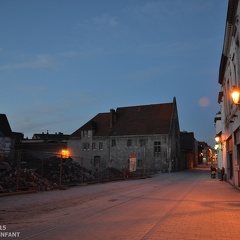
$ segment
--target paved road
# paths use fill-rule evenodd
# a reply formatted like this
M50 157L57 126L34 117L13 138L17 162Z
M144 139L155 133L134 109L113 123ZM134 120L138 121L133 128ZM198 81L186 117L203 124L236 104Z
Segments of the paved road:
M71 239L90 240L155 240L180 239L184 240L193 239L200 239L235 240L240 239L240 192L227 183L210 178L210 170L202 167L197 169L174 173L159 174L147 179L114 182L77 187L71 189L0 198L0 228L6 228L0 232L19 233L18 239L51 240ZM8 239L17 239L16 238L5 237Z

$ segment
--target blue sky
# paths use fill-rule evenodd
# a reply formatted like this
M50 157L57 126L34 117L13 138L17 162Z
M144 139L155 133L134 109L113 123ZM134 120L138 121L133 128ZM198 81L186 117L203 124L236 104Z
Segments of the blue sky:
M171 102L176 96L181 131L194 132L195 138L199 141L205 141L212 146L215 134L214 118L219 109L217 99L220 88L218 81L218 74L223 43L228 1L224 0L89 0L43 0L39 1L25 0L0 0L0 113L6 113L13 131L22 132L27 137L31 138L33 134L49 131L49 133L62 132L69 135L100 112L108 112L111 108Z

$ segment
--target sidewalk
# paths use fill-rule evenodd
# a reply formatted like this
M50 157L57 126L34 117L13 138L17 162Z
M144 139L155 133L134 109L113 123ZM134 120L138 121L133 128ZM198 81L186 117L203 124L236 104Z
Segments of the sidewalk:
M167 220L163 224L159 225L155 232L147 239L158 240L164 239L193 240L199 239L204 240L214 239L221 240L235 240L240 239L240 192L229 183L221 181L217 178L211 180L209 166L200 166L192 171L206 171L206 174L203 174L202 178L192 191L185 197L185 199L178 204L172 213L170 212Z

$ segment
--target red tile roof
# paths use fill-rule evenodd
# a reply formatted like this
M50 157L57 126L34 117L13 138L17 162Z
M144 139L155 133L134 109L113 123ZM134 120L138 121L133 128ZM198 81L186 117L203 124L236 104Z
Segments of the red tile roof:
M167 103L165 104L159 104L147 105L128 107L118 108L116 111L117 116L117 121L113 126L111 131L111 135L136 135L159 134L165 134L169 133L173 108L173 103Z
M94 136L112 136L135 135L139 135L162 134L169 134L170 130L174 108L174 102L172 103L156 104L135 106L127 107L123 107L117 108L116 113L115 111L107 113L100 113L98 114L80 128L74 132L71 136L76 137L81 137L81 131L84 130L94 129L95 131ZM111 127L112 114L116 114L116 120Z

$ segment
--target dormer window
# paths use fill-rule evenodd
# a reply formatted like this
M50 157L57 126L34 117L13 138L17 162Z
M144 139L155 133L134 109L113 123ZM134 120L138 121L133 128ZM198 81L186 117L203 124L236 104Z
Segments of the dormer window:
M92 130L83 130L81 134L83 138L84 137L91 137L92 135Z

